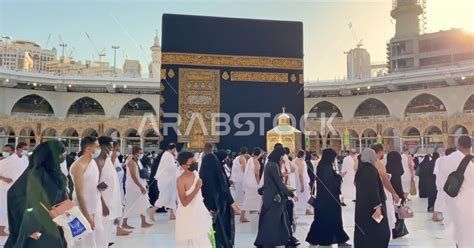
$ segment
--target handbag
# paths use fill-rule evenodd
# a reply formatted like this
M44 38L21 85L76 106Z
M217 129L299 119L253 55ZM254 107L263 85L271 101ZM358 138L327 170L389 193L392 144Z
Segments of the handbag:
M150 178L150 174L148 170L146 168L142 168L140 169L139 170L139 174L140 178L148 180Z
M48 212L49 215L51 219L57 218L56 217L64 214L69 210L70 210L74 207L74 203L70 200L68 195L66 191L66 200L63 201L57 204L52 206L51 209L48 209L41 201L40 204L45 211Z
M397 214L399 219L405 219L412 218L414 216L413 212L410 207L401 205L403 206L396 207L395 210L396 214Z
M417 195L417 190L415 181L412 177L410 185L410 195L414 196Z
M467 166L472 158L472 155L466 155L459 165L457 169L449 175L447 179L443 188L443 189L449 196L453 198L457 196L463 183L464 179L464 173L467 167Z
M314 192L313 195L312 193L310 197L307 202L307 203L314 208L316 207L316 196L314 195L315 193L314 190L315 190L315 186L313 185L311 192Z
M307 203L313 207L316 207L316 197L313 195L311 195Z

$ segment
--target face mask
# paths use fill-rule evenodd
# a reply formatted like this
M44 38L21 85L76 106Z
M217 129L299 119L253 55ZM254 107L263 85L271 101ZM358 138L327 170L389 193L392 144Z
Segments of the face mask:
M101 153L101 149L97 149L94 151L93 158L95 159L99 157Z
M28 150L22 150L22 154L21 152L22 156L28 156Z
M113 154L113 151L109 151L107 155L110 159L111 158Z
M188 170L191 171L197 171L198 169L198 164L197 162L193 162L193 163L189 165Z
M144 155L143 154L139 154L138 159L141 160L142 159Z
M10 153L6 152L2 152L3 159L4 158L8 158L10 155Z

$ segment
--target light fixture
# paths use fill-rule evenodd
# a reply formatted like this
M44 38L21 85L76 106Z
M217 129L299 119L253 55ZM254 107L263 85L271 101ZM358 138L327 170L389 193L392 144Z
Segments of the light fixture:
M357 88L357 91L360 91L360 88Z
M464 81L466 78L465 76L462 76L461 79L462 80Z
M33 83L33 86L36 87L37 85L37 83Z
M115 83L112 87L115 89L116 87Z
M73 86L70 84L67 86L70 88Z
M127 85L122 86L125 88L127 88Z
M5 82L9 82L9 81L8 77L6 80L5 78Z
M370 89L371 87L372 86L368 86L367 89Z

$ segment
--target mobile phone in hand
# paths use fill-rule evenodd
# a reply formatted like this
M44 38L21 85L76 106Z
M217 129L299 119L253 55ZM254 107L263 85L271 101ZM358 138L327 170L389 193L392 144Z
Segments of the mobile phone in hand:
M384 216L382 215L381 214L379 218L374 217L374 215L372 215L372 218L378 223L379 223L383 220Z

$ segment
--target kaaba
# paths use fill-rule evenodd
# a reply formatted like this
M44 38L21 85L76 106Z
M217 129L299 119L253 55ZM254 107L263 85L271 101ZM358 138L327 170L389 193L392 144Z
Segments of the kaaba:
M286 113L294 116L293 125L301 130L300 119L304 112L303 81L303 26L302 22L217 17L165 14L162 17L162 62L161 77L162 93L161 125L164 144L173 142L186 149L200 149L208 142L216 144L218 148L236 151L242 146L255 147L272 150L266 147L265 132L273 128L276 118L286 108ZM230 117L228 128L218 126L215 132L211 132L218 122L222 122L226 119L224 115ZM253 128L245 123L251 120L255 131L245 134L241 134Z

